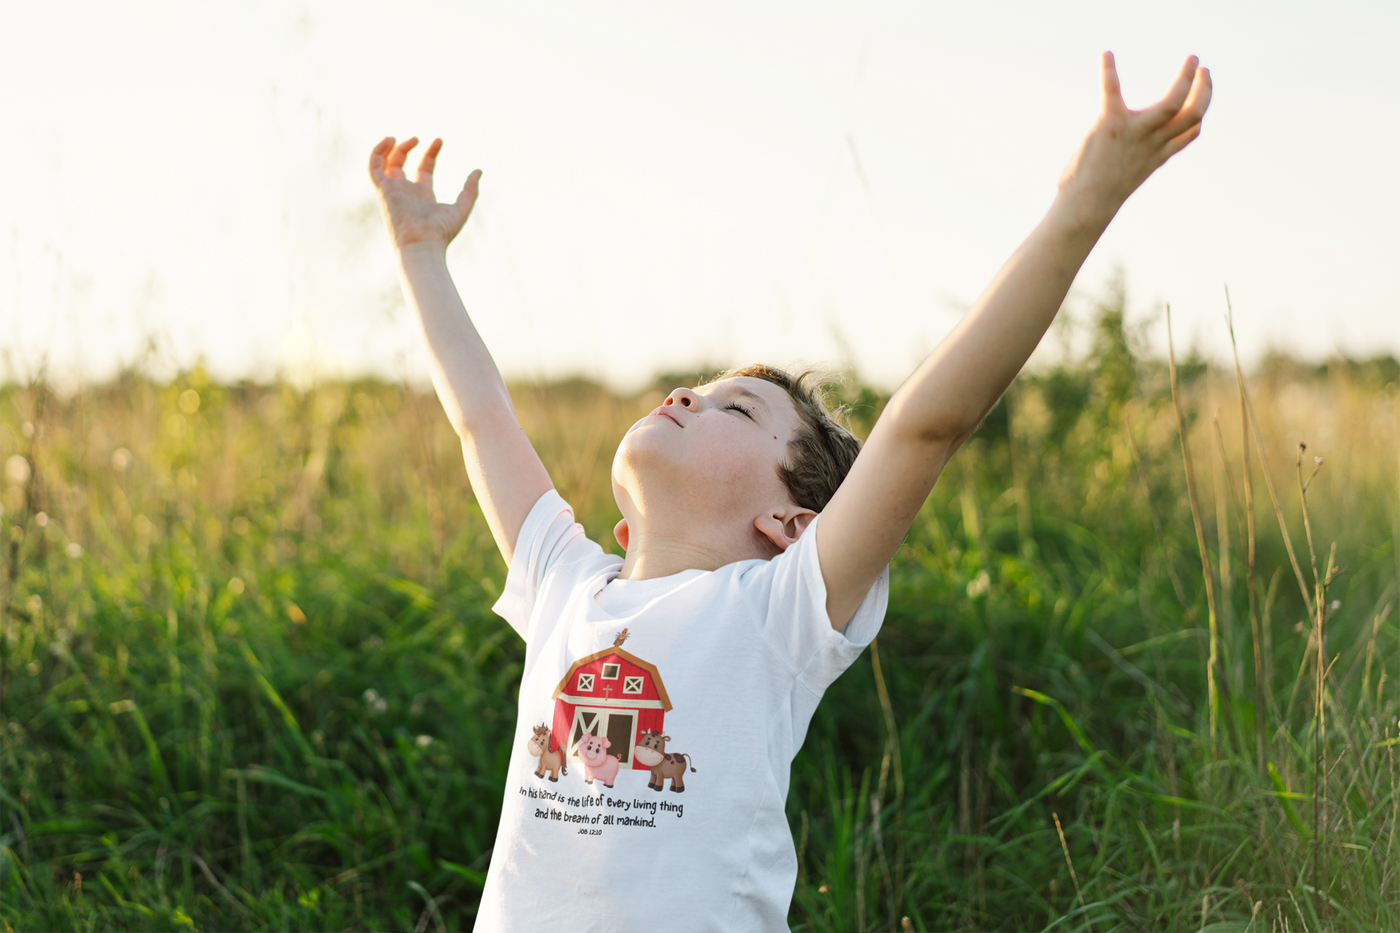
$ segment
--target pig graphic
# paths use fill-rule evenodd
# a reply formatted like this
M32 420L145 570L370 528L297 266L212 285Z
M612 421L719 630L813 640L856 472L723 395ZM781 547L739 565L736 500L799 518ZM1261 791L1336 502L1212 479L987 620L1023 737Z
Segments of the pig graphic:
M583 762L584 779L587 784L592 784L595 778L601 780L606 787L612 788L619 769L620 761L618 757L607 755L604 751L612 745L608 738L588 734L578 748L578 753Z

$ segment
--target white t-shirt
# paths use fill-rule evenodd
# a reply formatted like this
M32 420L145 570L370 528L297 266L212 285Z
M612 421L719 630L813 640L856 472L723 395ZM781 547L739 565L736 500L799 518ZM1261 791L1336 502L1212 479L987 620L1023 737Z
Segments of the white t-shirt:
M505 786L503 810L477 922L478 930L783 930L798 868L784 808L791 764L825 688L854 661L878 631L887 604L888 572L881 574L842 635L830 626L815 542L816 519L794 545L773 560L749 560L642 581L616 580L622 561L589 540L562 498L552 489L533 507L521 530L503 594L494 607L527 641L516 736Z

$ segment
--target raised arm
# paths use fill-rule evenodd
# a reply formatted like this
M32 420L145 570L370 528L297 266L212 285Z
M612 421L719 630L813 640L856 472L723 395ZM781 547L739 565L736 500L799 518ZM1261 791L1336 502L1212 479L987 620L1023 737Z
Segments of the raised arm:
M500 551L509 566L520 530L533 505L552 485L549 475L519 424L505 383L466 311L448 271L445 257L446 247L464 225L477 199L480 171L473 171L453 204L437 203L431 181L441 140L434 140L423 156L414 181L408 181L403 169L408 153L417 143L416 137L395 145L395 139L386 138L373 148L368 169L379 194L379 202L399 260L404 292L419 321L428 349L432 379L441 403L462 442L467 475Z
M1124 201L1157 168L1197 137L1211 94L1210 76L1189 57L1165 98L1142 111L1130 111L1123 102L1112 54L1103 54L1103 111L1060 179L1057 196L1046 216L1007 262L969 312L892 397L839 490L827 506L817 526L819 558L828 593L827 608L834 625L842 630L900 543L949 458L970 435L1028 359L1052 321L1085 259Z

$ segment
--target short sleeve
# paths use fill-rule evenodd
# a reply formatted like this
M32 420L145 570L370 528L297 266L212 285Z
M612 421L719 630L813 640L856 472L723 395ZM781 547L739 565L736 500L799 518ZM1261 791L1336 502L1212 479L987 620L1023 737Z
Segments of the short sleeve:
M826 611L826 587L821 572L816 543L816 533L820 515L788 550L751 571L749 598L759 612L765 641L799 681L821 694L859 655L878 633L888 604L889 570L883 570L842 633L835 630Z
M542 591L555 579L566 575L572 582L579 575L594 572L608 557L596 543L588 539L582 526L575 522L572 509L555 489L549 489L533 506L520 530L502 594L492 608L524 638L531 640L543 633L532 630L531 619Z

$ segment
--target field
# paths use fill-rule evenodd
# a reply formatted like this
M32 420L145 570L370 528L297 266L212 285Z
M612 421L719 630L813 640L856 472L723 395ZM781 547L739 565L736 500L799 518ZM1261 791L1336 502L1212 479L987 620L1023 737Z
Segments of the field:
M800 930L1400 930L1396 686L1400 503L1400 366L1390 359L1305 366L1274 356L1248 375L1257 432L1245 439L1234 370L1189 359L1177 372L1193 482L1189 488L1167 363L1134 354L1117 305L1098 309L1091 353L1020 379L943 476L893 565L891 607L880 640L828 692L795 765L788 809L802 868L789 922ZM524 646L489 610L505 572L466 484L458 446L432 394L374 380L314 386L215 384L197 369L161 383L135 372L61 396L39 381L0 387L4 546L0 550L0 922L6 930L469 929L492 846L507 757L515 742L514 701ZM616 439L681 373L627 398L582 381L514 388L521 420L591 535L616 550L607 468ZM856 428L867 430L884 399L857 384L844 389Z

